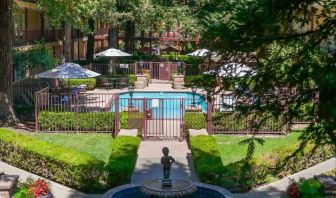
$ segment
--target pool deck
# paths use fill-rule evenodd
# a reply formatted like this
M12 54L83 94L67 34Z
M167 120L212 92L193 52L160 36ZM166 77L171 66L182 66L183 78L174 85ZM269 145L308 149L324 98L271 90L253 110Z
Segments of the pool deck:
M180 89L180 90L172 88L172 84L154 83L150 83L149 86L143 89L135 89L135 91L150 92L156 92L154 91L161 92L191 92L191 88ZM87 91L87 93L123 93L128 92L128 87L121 89L96 89L91 91ZM204 93L203 89L199 88L198 87L197 93L204 94Z

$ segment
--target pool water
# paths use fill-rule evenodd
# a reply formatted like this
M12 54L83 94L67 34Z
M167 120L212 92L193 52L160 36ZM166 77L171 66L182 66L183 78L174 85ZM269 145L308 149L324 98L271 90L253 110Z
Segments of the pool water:
M178 119L183 117L186 108L190 108L192 106L196 107L202 112L206 112L207 108L206 102L200 94L193 94L189 92L134 92L131 101L129 93L123 93L119 95L119 112L124 112L130 105L136 109L140 112L143 112L145 108L150 111L153 119ZM113 104L111 111L114 112L116 107ZM146 108L143 106L146 105Z

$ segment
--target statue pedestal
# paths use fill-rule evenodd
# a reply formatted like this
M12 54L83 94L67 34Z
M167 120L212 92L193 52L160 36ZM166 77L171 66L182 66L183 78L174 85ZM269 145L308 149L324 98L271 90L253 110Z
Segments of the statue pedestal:
M162 188L171 188L172 186L172 180L170 179L164 179L160 182L162 182Z

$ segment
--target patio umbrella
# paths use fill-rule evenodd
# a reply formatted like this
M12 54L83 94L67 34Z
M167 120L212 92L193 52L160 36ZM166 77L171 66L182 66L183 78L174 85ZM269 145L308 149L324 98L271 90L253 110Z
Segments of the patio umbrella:
M35 78L40 78L59 79L63 79L82 78L91 78L96 77L102 75L100 74L87 69L83 68L79 65L74 63L64 63L55 68L52 69L39 74L35 75Z
M122 51L118 49L112 48L110 48L106 50L99 53L95 54L95 57L123 57L132 56L132 55Z
M118 49L112 48L110 48L106 50L101 52L94 55L96 57L107 57L111 58L110 61L110 65L109 72L112 72L112 65L114 61L113 59L119 57L125 57L132 56L132 55L122 51Z
M211 70L203 73L204 74L217 74L218 76L225 77L230 77L239 78L244 76L248 74L255 75L255 71L247 65L239 63L229 63L222 66L215 70Z
M64 63L55 68L52 69L39 74L35 75L35 78L39 78L58 79L68 79L68 85L70 85L69 80L69 79L88 78L92 78L102 75L100 74L87 69L83 68L79 65L74 63ZM69 92L70 94L70 90L69 88Z
M187 54L187 55L191 56L206 57L210 55L216 55L213 53L209 51L211 50L205 49L199 49L191 53Z

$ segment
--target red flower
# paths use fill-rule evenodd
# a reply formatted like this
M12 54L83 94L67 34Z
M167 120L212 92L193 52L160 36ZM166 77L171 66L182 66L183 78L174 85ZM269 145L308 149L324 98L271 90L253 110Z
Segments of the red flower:
M290 184L287 188L287 195L291 198L298 198L300 197L299 190L298 186L296 182L294 182Z
M39 179L29 185L28 193L34 196L34 198L37 198L41 196L45 196L48 195L49 191L49 188L46 182L42 179Z

